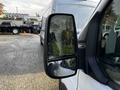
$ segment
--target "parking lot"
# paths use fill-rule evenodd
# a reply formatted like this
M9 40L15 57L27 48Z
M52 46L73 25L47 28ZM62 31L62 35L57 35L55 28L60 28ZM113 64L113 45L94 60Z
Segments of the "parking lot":
M0 90L58 90L58 80L54 80L50 78L45 74L43 66L43 48L40 44L40 39L39 35L31 34L22 34L18 35L0 35Z

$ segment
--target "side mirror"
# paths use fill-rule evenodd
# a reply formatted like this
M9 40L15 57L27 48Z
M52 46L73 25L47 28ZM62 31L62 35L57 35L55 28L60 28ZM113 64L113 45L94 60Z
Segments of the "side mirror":
M56 79L63 78L75 75L77 71L77 47L77 37L75 23L74 16L70 14L53 14L49 16L47 25L47 29L45 33L44 51L44 58L45 70L47 75L53 78L58 78Z

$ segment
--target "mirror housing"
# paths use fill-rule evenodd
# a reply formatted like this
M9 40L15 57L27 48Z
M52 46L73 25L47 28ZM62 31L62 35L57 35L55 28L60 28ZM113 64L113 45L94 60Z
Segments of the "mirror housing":
M69 77L75 75L77 71L78 62L77 53L78 46L77 45L77 37L74 16L71 14L55 13L57 14L52 14L48 17L46 29L45 34L44 51L44 65L46 74L51 77L54 78L58 79L63 78Z

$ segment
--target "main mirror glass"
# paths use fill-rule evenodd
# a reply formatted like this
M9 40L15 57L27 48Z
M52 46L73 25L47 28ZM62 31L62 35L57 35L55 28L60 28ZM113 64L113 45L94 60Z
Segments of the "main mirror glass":
M74 39L75 41L74 34L74 28L73 17L72 16L64 15L55 15L57 16L53 16L51 19L49 33L48 48L48 56L50 61L51 59L56 58L62 56L69 55L73 55L75 52L75 45L74 41L75 43Z
M61 78L71 76L76 74L77 69L77 65L76 48L77 44L76 39L77 37L75 29L74 18L72 15L66 14L54 14L50 16L48 20L48 24L47 41L46 43L47 47L47 59L46 57L47 62L46 64L47 68L46 68L48 75L54 78Z

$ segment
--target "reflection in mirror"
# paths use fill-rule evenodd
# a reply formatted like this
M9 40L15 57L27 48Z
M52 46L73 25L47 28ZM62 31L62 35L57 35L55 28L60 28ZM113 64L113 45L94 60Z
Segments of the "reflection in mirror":
M58 61L49 62L48 65L48 69L50 70L48 70L50 74L56 77L60 77L67 76L75 74L76 65L76 61L75 58L69 58L71 59L67 59Z
M72 16L62 15L55 15L57 16L53 16L51 19L50 26L49 34L48 47L49 48L48 52L49 60L53 58L60 57L58 56L73 55L75 52L75 46L74 39L75 41L74 35L74 31L73 18Z

